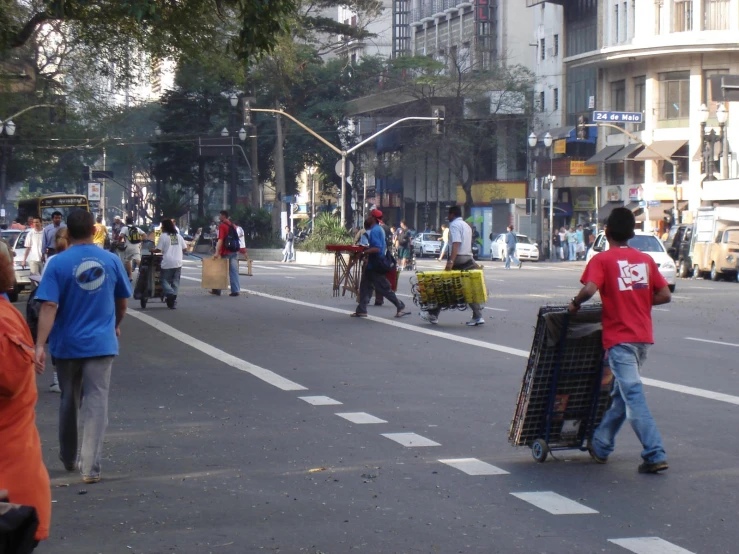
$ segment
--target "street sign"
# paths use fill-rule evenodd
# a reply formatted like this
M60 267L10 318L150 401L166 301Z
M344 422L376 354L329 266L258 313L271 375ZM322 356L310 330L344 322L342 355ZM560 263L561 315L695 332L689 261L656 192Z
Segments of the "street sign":
M594 111L592 120L595 122L624 123L643 123L643 114L638 112L627 112L605 111Z
M354 168L353 163L349 160L347 160L346 163L347 175L349 176L353 174ZM340 177L342 176L341 172L342 166L342 161L338 160L335 166L335 170L337 175Z
M293 196L289 195L283 195L282 200L284 203L291 204L293 203Z
M643 207L641 208L647 207L647 201L643 200L639 201L639 207Z
M98 182L88 182L88 201L101 201L101 184Z
M646 203L650 207L657 207L661 205L661 201L659 200L650 200Z

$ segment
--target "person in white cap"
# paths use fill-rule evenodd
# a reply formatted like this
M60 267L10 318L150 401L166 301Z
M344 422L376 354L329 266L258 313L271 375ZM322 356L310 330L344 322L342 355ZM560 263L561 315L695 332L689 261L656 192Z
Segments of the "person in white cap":
M120 215L115 215L112 227L112 243L111 250L116 252L119 241L120 232L123 226L122 219Z

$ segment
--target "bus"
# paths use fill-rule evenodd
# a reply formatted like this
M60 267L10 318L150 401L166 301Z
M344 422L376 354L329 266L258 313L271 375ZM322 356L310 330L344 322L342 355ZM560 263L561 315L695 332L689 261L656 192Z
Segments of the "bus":
M41 218L42 222L46 223L51 221L53 212L57 211L62 213L64 222L71 211L81 210L90 211L87 197L83 195L75 194L56 193L35 198L22 200L18 200L18 217L20 222L24 223L30 218Z

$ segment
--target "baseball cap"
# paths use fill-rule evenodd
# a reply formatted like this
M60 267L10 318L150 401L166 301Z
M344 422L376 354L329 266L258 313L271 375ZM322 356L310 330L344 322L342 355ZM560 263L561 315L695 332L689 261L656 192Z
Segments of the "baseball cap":
M378 219L382 219L383 215L382 211L381 211L377 209L373 209L370 213L374 218Z
M114 220L121 220L121 216L117 215L115 217L114 215Z

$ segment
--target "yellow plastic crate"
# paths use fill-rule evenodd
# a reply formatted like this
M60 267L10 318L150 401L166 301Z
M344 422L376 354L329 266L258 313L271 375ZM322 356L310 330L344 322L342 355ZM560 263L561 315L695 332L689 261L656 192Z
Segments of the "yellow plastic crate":
M482 269L468 271L443 271L417 272L416 276L417 282L413 289L416 302L421 308L442 308L451 309L471 303L483 304L487 302L487 292Z

